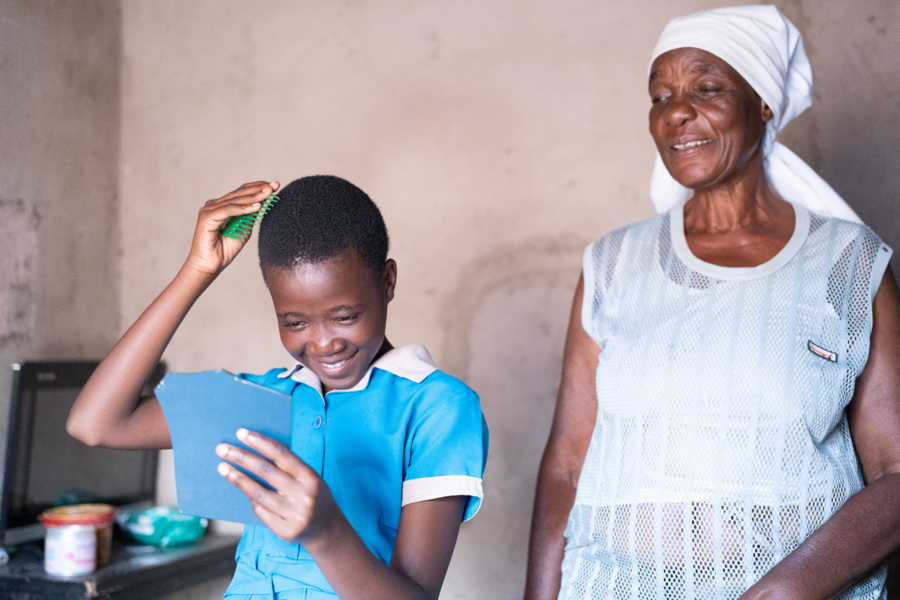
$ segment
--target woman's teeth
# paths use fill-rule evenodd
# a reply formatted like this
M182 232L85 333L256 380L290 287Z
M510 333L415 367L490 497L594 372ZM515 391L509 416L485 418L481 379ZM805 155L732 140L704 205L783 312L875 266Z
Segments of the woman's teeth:
M696 141L693 141L682 144L676 144L672 147L676 150L681 150L690 148L695 147L706 144L711 142L711 140L700 140Z

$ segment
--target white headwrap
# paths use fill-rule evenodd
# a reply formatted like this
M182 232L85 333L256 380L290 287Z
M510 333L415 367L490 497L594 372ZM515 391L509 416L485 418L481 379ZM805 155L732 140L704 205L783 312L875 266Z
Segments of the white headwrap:
M776 134L789 122L811 105L812 74L800 33L792 23L773 6L744 6L710 10L674 19L664 29L653 51L651 63L664 52L679 48L697 48L711 53L728 63L748 82L773 111L774 116L767 124L763 150L765 172L773 189L784 199L804 206L812 212L857 222L862 221L839 195L800 158L786 147L775 141ZM663 212L691 197L692 191L673 180L658 154L650 186L651 197L658 212Z

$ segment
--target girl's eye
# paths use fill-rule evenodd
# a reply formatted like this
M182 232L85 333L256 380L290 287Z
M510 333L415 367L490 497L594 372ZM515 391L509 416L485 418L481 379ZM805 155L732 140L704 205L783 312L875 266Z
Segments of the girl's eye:
M337 317L335 320L339 323L346 324L352 322L356 319L358 315L352 315L350 316L345 316Z
M291 322L288 322L284 323L284 327L292 329L296 329L300 328L305 325L305 323L300 321L295 321Z

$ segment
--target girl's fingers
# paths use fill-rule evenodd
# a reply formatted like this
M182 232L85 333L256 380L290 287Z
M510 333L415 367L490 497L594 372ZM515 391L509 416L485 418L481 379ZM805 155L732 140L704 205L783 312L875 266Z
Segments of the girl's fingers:
M293 537L288 534L288 530L292 530L287 520L280 515L270 510L261 504L251 501L254 512L269 529L279 537L286 541Z
M221 223L233 216L252 213L260 209L263 203L272 193L261 192L251 195L238 197L227 200L217 201L216 203L205 206L201 211L201 220L207 220L214 223Z
M237 465L261 478L274 488L284 493L291 491L297 484L296 479L266 459L231 445L222 443L216 447L216 454L221 458Z
M251 198L255 196L261 195L265 198L274 193L280 188L279 182L269 182L259 181L245 184L220 198L211 200L206 203L207 206L215 206L242 198Z
M243 185L219 198L211 201L214 202L231 199L243 195L254 194L264 189L271 188L270 182L260 181L244 183Z
M306 482L312 479L318 479L318 476L313 469L306 464L285 445L267 436L242 428L237 431L237 438L250 447L272 460L279 469L297 481Z
M254 503L263 506L272 512L279 514L287 514L288 510L285 497L277 492L269 490L233 466L223 462L219 464L218 469L219 474L225 477L228 481L239 489Z
M225 199L220 199L207 204L203 207L202 211L212 212L228 206L247 206L253 204L260 204L272 194L260 191L259 193Z
M259 210L262 206L261 202L254 202L247 204L227 204L211 210L207 213L206 218L210 223L220 225L232 217L255 212Z

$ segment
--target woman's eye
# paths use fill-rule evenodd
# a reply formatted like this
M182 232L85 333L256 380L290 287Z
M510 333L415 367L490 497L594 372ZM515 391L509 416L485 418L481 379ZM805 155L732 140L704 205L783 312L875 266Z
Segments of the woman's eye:
M655 104L664 100L669 96L666 92L659 92L650 94L651 98L651 104Z

